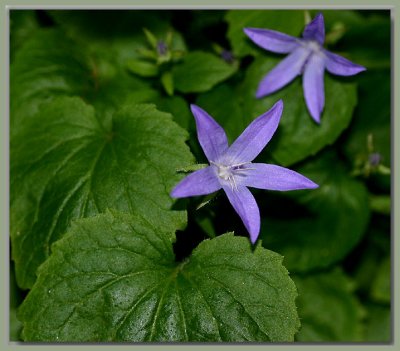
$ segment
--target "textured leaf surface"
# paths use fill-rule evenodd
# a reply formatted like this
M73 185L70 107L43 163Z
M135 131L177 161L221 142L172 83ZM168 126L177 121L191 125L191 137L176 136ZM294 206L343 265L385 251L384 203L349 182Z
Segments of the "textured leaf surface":
M76 44L59 31L51 30L41 30L29 39L19 50L16 54L10 70L10 98L11 126L21 123L24 119L32 116L36 113L43 102L51 100L58 96L83 95L94 86L91 71L87 63L87 59ZM11 134L15 130L11 128Z
M212 240L203 241L185 262L175 263L171 242L171 235L136 217L108 213L87 219L76 221L68 234L54 245L53 254L40 268L38 280L20 310L19 316L24 324L23 338L28 341L259 341L291 341L299 325L295 305L296 289L281 261L282 257L277 254L259 247L252 251L248 239L226 234Z
M243 32L243 28L248 27L269 29L279 31L296 37L300 35L305 25L305 11L279 10L258 10L230 10L225 17L229 26L227 35L234 53L236 55L240 57L250 54L255 55L261 54L267 52L255 45Z
M190 53L185 56L183 63L175 65L172 73L173 73L175 88L179 91L185 93L195 93L204 92L210 89L217 84L223 81L235 73L237 69L237 65L227 63L214 55L206 52L196 51Z
M104 127L97 121L94 109L77 98L60 98L44 106L39 113L20 126L11 144L11 232L18 282L23 287L30 287L34 281L36 268L48 256L51 243L63 235L72 218L86 217L102 212L108 207L127 212L134 212L151 222L172 231L185 225L185 212L178 210L171 211L172 200L169 195L170 188L183 176L175 174L177 168L194 162L185 141L188 135L171 120L171 115L157 111L153 105L126 105L115 113L109 126Z
M363 184L349 177L335 154L328 153L296 170L319 184L319 188L312 191L302 191L286 193L283 199L284 208L280 207L275 202L270 200L268 217L263 221L261 234L265 247L277 251L285 257L285 266L292 272L303 272L328 266L338 261L351 251L364 235L369 221L369 212L367 192ZM299 213L298 217L285 218L285 211L290 211L291 199L295 200L296 207L291 213ZM275 211L277 216L273 217L271 211Z
M299 162L308 156L316 153L324 147L334 142L347 127L350 123L357 100L356 95L356 85L336 78L332 78L326 73L325 78L325 90L326 102L320 125L316 124L312 119L306 107L303 95L303 90L300 77L279 91L267 97L260 99L255 98L256 88L262 79L281 59L260 57L256 59L248 70L242 88L241 95L244 101L244 115L251 120L264 113L279 99L284 100L284 109L278 129L268 146L268 150L279 164L286 166Z
M302 324L300 331L296 336L296 340L304 342L332 342L337 341L348 342L361 341L362 335L362 325L361 320L366 313L353 293L354 286L351 280L338 269L332 270L334 271L310 275L305 277L297 276L293 277L299 293L297 301L299 314Z

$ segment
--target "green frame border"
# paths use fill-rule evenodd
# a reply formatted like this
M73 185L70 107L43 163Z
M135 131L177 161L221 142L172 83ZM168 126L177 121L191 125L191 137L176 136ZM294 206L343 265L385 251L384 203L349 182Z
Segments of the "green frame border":
M294 348L302 350L308 350L312 348L320 350L332 350L337 348L355 350L395 350L400 349L400 343L398 333L400 310L399 298L400 294L398 275L400 242L396 236L399 231L399 219L394 216L400 204L399 187L400 178L395 176L399 174L399 164L396 150L400 149L399 102L394 98L399 95L400 41L400 6L397 0L388 0L383 4L378 1L354 0L350 3L345 0L336 0L334 4L328 5L322 1L304 0L300 2L293 0L253 0L249 1L239 0L220 0L216 3L211 0L196 1L192 0L177 0L166 3L161 0L119 0L117 5L112 4L110 0L98 0L94 3L87 0L71 0L63 2L59 0L6 0L2 5L0 15L2 34L0 38L0 45L2 49L0 77L3 83L1 87L0 102L3 117L0 122L1 140L0 165L2 165L0 175L1 216L0 221L2 228L1 244L4 261L0 273L4 288L0 293L2 300L1 309L2 321L0 350L25 350L49 348L61 348L65 350L86 349L92 350L100 348L107 350L126 350L134 348L143 348L152 350L167 349L173 350L180 348L195 350L210 348L245 350L249 348L280 350ZM9 186L9 12L10 8L61 8L84 8L93 9L97 8L112 9L124 8L141 9L227 9L231 8L292 9L391 9L392 33L392 85L391 148L392 214L391 218L392 258L392 331L393 338L391 344L365 343L344 344L340 343L329 344L323 343L304 344L300 343L278 345L274 344L195 344L191 343L173 344L49 344L37 344L9 342Z

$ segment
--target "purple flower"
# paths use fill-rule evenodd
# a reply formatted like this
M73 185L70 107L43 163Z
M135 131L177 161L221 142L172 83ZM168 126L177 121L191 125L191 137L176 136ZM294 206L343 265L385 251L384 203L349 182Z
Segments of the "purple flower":
M208 167L193 172L176 185L171 193L172 197L177 198L204 195L214 192L222 188L250 234L251 243L256 242L260 228L260 216L257 204L253 196L247 187L284 191L319 187L314 182L294 171L275 165L259 163L252 163L255 157L259 154L269 141L278 127L283 108L283 102L280 100L268 111L254 120L236 140L229 147L226 135L222 127L206 112L196 105L191 105L191 109L196 121L198 140L210 164Z
M270 94L278 90L286 85L299 75L303 73L303 88L305 101L308 109L313 119L318 123L320 122L320 115L323 110L325 101L324 92L324 70L336 75L345 76L352 76L366 69L362 66L358 65L338 55L332 53L323 48L325 36L324 19L322 14L318 14L305 28L302 34L303 38L296 38L283 33L271 30L255 28L244 28L245 34L256 44L264 49L277 53L286 54L290 54L283 60L263 78L258 87L256 97L260 98Z

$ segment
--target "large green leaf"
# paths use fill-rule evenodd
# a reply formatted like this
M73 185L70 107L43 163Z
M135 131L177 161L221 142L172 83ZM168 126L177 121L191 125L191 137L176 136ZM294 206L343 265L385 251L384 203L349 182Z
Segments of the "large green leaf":
M247 71L245 80L239 93L243 101L244 115L250 121L268 110L277 100L282 99L284 103L284 109L278 129L276 133L268 146L268 150L279 164L287 166L302 160L308 156L316 153L324 147L334 142L349 125L357 101L356 94L356 85L337 78L332 78L326 73L325 80L325 90L326 102L320 124L314 123L306 107L303 95L303 89L301 85L301 77L272 95L259 99L254 98L260 80L281 60L276 58L260 57L255 60Z
M265 50L260 49L244 34L243 29L246 27L270 29L282 32L296 37L300 35L305 25L305 12L297 10L232 10L228 12L225 18L229 26L227 36L230 42L232 48L235 55L241 57L248 54L255 55L261 54Z
M43 106L40 112L19 126L11 143L11 234L18 281L21 287L30 287L34 282L36 268L49 254L51 244L63 234L72 219L94 215L108 208L137 213L148 221L162 226L167 230L182 228L186 221L185 212L180 210L171 211L172 200L169 195L170 188L183 176L176 174L176 169L194 162L186 144L187 133L171 121L171 115L157 111L153 105L125 105L114 114L110 123L106 128L98 122L94 109L78 98L59 98Z
M93 76L86 57L78 46L61 32L53 30L40 30L33 36L17 51L10 70L10 91L11 135L14 131L13 124L19 124L25 119L32 116L36 113L43 102L51 100L58 96L84 95L94 87Z
M362 318L365 314L364 310L354 294L353 295L354 285L350 279L338 268L330 272L325 272L309 275L304 277L300 276L294 276L293 278L298 289L299 295L297 302L299 314L302 325L298 334L296 334L296 340L304 342L331 342L336 341L347 342L362 341Z
M185 93L195 93L204 92L210 89L214 86L230 77L238 68L236 64L230 64L226 62L214 55L206 52L199 51L195 51L186 55L183 62L174 66L172 73L173 73L175 88L179 91Z
M279 198L280 203L266 196L264 201L269 203L265 209L267 216L262 222L261 235L265 247L277 251L285 257L285 266L292 272L303 272L320 268L326 267L343 258L351 251L364 235L369 219L368 194L363 184L349 177L339 159L332 153L326 153L319 158L312 160L302 167L295 170L311 179L319 185L318 189L293 192L289 192ZM295 201L296 206L293 207L290 200Z
M259 246L253 251L248 239L227 234L211 240L203 241L185 261L177 263L173 254L170 234L142 219L113 212L76 221L67 235L53 246L53 255L40 267L38 279L19 311L19 317L24 323L23 337L27 341L250 341L292 341L299 324L295 305L296 289L281 261L283 257Z

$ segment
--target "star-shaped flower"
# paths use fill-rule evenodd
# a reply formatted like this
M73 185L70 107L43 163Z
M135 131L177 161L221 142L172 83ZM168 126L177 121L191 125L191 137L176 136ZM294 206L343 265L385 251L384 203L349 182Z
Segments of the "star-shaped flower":
M225 131L207 112L195 105L191 105L191 110L195 118L199 142L210 164L208 167L193 172L176 185L170 195L175 198L179 198L210 194L222 188L225 192L230 202L242 220L250 235L252 244L257 240L260 229L260 215L258 206L253 196L247 187L281 191L312 188L319 187L314 182L294 171L276 165L252 162L270 140L278 126L283 108L283 103L280 99L271 109L254 120L236 140L229 147Z
M323 48L325 37L324 19L322 14L318 14L305 28L301 38L297 38L277 31L257 28L244 28L245 34L256 44L266 50L283 54L289 53L289 55L283 60L262 79L258 87L256 97L260 98L270 94L280 89L289 83L300 74L303 74L303 88L305 101L308 109L313 119L318 123L325 104L324 87L324 69L335 75L346 76L352 76L366 69L362 66L354 63L336 54L330 52Z

